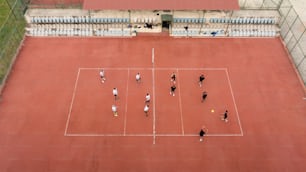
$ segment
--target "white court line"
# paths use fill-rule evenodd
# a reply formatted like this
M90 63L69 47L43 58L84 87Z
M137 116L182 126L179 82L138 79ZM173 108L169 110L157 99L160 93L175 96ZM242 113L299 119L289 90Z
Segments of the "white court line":
M226 73L228 81L228 82L230 89L234 105L236 113L236 114L238 121L238 122L242 136L243 136L243 131L240 120L237 107L235 100L234 94L232 88L229 76L228 70L226 68Z
M127 69L134 70L152 70L152 68L143 68L131 67L119 68L113 67L115 68L111 67L107 67L102 69L107 70L129 70ZM78 68L81 70L96 70L101 69L101 68Z
M182 110L182 106L181 93L179 79L178 81L178 89L179 95L178 93L179 97L179 103L180 115L181 123L182 135L184 135L184 126L183 119ZM177 74L177 78L181 78L179 76L179 71L180 70L176 69Z
M173 70L177 70L177 74L179 69L180 70L224 70L226 73L231 93L233 101L235 106L236 114L238 121L241 133L239 134L208 134L205 136L243 136L243 132L238 112L237 107L234 96L230 80L227 68L155 68L153 63L153 68L104 68L102 69L111 70L128 70L128 78L129 76L129 70L152 70L153 84L152 82L153 88L153 134L126 134L127 104L127 100L126 101L124 125L124 130L123 134L69 134L67 133L71 116L73 104L74 102L79 77L81 70L98 70L102 68L79 68L73 92L73 94L70 106L68 117L66 124L64 136L149 136L153 137L153 144L155 144L156 138L156 137L161 136L170 136L168 137L176 136L174 137L181 136L199 136L196 134L185 134L184 131L183 124L182 111L181 100L179 100L180 102L181 117L183 134L156 134L156 127L155 100L155 70L169 70L169 69ZM128 86L127 88L127 93L128 91ZM179 87L179 91L180 93L180 89ZM127 95L126 98L127 99Z
M128 69L127 83L126 88L126 102L125 107L124 122L124 131L123 132L125 136L126 132L126 127L127 115L127 111L128 105L127 107L128 101L128 90L129 86L128 88L129 83L128 85L129 80L130 70Z
M69 110L68 117L67 122L66 120L66 125L64 135L67 135L67 132L69 124L71 114L74 101L76 92L77 84L79 79L80 69L78 69L77 77L75 83L74 87L73 94Z
M91 133L83 134L73 134L69 133L71 134L67 134L64 136L71 137L151 137L155 135L153 134L117 134L95 134ZM185 135L179 134L155 134L156 137L199 137L199 135L197 134L183 134ZM239 134L208 134L204 136L206 137L239 137L243 136L241 133Z
M154 64L154 56L155 58L154 52L154 48L152 48L152 64Z
M179 134L157 134L158 137L199 137L199 135L197 134L183 134L185 135ZM205 137L222 137L226 136L237 137L244 136L240 133L236 134L206 134Z
M157 70L178 70L176 69L181 70L225 70L228 68L154 68Z
M227 68L157 68L153 67L141 68L133 67L127 68L129 67L121 68L111 68L113 67L107 68L107 67L102 69L107 70L129 70L127 69L134 70L152 70L154 68L156 70L178 70L176 69L183 70L227 70ZM81 70L99 70L102 68L78 68Z
M156 142L156 129L155 122L156 124L155 104L155 75L154 60L153 62L154 58L154 48L152 48L152 60L153 58L152 63L153 61L152 66L153 66L152 71L152 81L153 97L153 144L157 143Z

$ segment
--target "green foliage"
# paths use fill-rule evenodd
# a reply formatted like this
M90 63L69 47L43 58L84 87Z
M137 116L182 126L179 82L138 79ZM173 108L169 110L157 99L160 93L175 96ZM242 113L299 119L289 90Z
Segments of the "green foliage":
M8 5L5 0L0 0L0 27L3 25L9 13L10 9Z
M23 14L23 12L26 6L25 5L22 0L9 0L9 1L4 0L0 0L0 85L2 84L5 77L9 71L10 66L12 62L12 60L16 53L24 34L24 30L26 23ZM7 4L8 1L10 4Z

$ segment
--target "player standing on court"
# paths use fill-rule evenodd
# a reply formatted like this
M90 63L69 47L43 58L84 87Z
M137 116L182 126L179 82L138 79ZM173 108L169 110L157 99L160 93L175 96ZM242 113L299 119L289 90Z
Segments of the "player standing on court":
M148 92L145 97L145 104L149 104L150 102L150 94Z
M112 111L114 116L117 117L118 116L117 109L116 105L112 105Z
M171 78L170 80L174 85L176 82L176 74L174 72L171 74Z
M175 96L175 93L176 87L174 83L170 88L170 95Z
M149 107L150 106L146 104L144 108L144 112L147 117L148 115Z
M113 88L113 92L112 90L115 100L119 99L118 98L118 92L117 88Z
M204 102L204 100L205 100L207 96L207 92L205 90L202 94L202 101L200 102Z
M141 82L141 77L139 71L136 75L136 82L139 83Z
M106 81L105 74L103 69L101 69L99 73L100 74L101 82L104 83Z
M223 121L228 122L228 111L226 110L223 115L222 117L221 115L221 120L225 120Z
M203 74L201 74L199 78L199 86L202 87L203 82L205 78Z
M199 133L200 138L200 142L202 142L205 135L208 131L208 129L204 126L203 125Z

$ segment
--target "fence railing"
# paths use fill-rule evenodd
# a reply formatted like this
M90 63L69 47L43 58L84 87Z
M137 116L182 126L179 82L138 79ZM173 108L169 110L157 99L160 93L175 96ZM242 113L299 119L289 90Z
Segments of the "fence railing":
M306 86L306 28L305 24L301 18L293 7L289 0L239 0L239 4L242 9L270 9L277 10L280 14L280 20L279 24L281 36L293 61L295 66L301 77L304 83L304 86Z
M281 15L280 25L281 33L282 38L291 56L296 68L300 75L303 80L305 87L306 85L306 27L305 25L293 7L288 0L284 0L281 4L279 10L279 12Z
M305 25L293 7L289 0L239 0L240 9L273 10L277 10L281 16L279 24L281 36L286 46L294 64L302 79L306 87L306 27ZM0 86L2 83L11 65L13 57L14 57L24 34L25 21L23 15L27 7L48 8L81 8L83 0L53 0L46 4L46 2L40 3L40 0L1 0L6 3L7 3L9 10L7 17L0 28Z
M284 0L239 0L239 5L241 9L272 9L277 10L282 2Z

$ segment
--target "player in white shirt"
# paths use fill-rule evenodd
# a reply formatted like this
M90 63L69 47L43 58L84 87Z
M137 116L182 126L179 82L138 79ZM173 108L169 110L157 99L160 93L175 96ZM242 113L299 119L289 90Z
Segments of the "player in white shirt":
M118 116L117 109L116 105L112 105L112 111L114 115L114 116Z
M148 92L145 97L145 101L146 105L148 103L150 103L150 94Z
M141 82L141 77L139 71L136 75L136 82L139 83Z
M113 94L115 98L116 101L118 98L118 92L117 88L113 88Z
M149 106L150 105L145 105L144 110L146 116L148 116Z
M104 70L102 68L99 73L100 74L101 82L104 83L106 81L105 74Z

